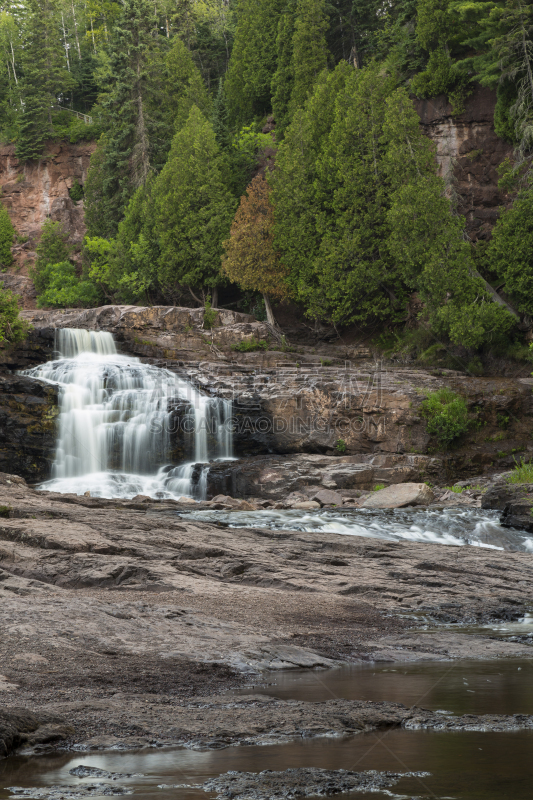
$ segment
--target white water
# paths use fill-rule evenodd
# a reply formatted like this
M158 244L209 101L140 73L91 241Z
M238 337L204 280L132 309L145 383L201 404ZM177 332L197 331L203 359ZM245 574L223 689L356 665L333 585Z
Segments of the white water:
M72 329L56 330L56 349L59 353L58 359L29 370L25 374L60 386L60 407L58 437L51 479L39 488L64 493L83 494L89 490L91 496L129 498L139 494L157 498L205 497L207 468L199 466L212 459L232 459L231 401L207 397L169 370L143 364L137 358L118 354L111 333ZM189 444L190 460L179 465L171 464L172 426L181 421L181 431L173 433ZM190 408L186 416L173 414L176 404L185 405Z
M305 512L294 510L230 511L191 511L190 515L199 520L222 523L232 527L244 528L248 527L311 532L325 532L395 541L405 540L459 546L468 545L492 549L533 552L533 537L522 531L502 527L499 521L500 512L477 509L466 509L452 508L443 510L416 508L381 511L361 509L347 510L330 509L313 512Z

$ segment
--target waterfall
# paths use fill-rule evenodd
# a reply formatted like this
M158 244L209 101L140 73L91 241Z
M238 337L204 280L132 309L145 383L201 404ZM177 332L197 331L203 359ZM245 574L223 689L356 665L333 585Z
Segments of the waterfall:
M199 467L212 459L232 459L231 401L206 396L169 370L142 364L138 358L118 354L111 333L71 329L56 330L55 348L59 356L55 360L26 371L26 375L60 386L57 444L51 476L40 488L58 492L82 494L88 491L92 496L130 498L140 494L158 498L177 498L184 495L202 499L206 491L207 467ZM183 423L182 435L189 444L191 460L179 465L170 463L172 426L177 418ZM177 404L186 410L180 418L174 411Z

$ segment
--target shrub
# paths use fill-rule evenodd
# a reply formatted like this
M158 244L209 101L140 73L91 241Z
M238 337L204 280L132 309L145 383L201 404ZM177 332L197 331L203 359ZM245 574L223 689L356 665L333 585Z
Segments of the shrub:
M211 299L209 295L207 296L205 303L203 321L203 327L207 330L211 330L215 325L218 313L217 310L213 309L211 305Z
M240 352L251 352L261 350L267 350L269 346L268 342L265 340L257 340L253 339L251 340L242 340L240 343L232 345L232 350Z
M427 421L427 432L436 439L442 447L446 447L465 433L469 428L468 409L465 399L448 388L442 388L428 394L426 399L421 406L420 413Z
M519 461L515 461L515 467L513 472L506 478L506 482L510 484L529 483L533 483L533 462L526 462L524 458Z
M77 202L83 199L84 195L83 187L82 187L77 178L76 178L73 183L72 187L68 190L71 198L73 202Z
M0 284L0 342L15 343L24 339L30 327L29 324L19 318L19 308L17 302L17 298L11 291L3 289Z
M13 242L15 232L8 213L4 206L0 202L0 266L9 266L13 260L11 249Z
M92 307L98 305L100 294L97 287L90 281L78 278L75 267L70 261L64 261L57 264L49 265L47 269L47 283L45 289L37 297L38 307Z
M379 491L387 487L385 486L387 485L378 483L374 486L373 491Z
M41 238L36 250L37 258L34 268L30 272L33 281L38 295L46 291L51 278L51 271L55 265L68 261L72 249L68 244L68 235L64 230L61 223L50 220L46 220L42 227Z
M347 447L346 442L342 439L338 439L335 444L335 447L338 453L342 454L346 453Z

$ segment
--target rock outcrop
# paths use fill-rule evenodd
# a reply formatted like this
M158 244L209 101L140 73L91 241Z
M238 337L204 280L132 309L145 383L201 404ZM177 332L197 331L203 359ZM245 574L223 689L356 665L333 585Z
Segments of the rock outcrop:
M434 499L434 494L430 487L424 483L407 483L403 484L393 485L382 489L365 499L361 506L362 508L387 509L399 508L412 505L429 505Z
M503 479L488 489L482 499L482 507L496 509L502 511L501 524L505 527L512 527L533 532L533 485L525 483L519 484L510 484L505 481L505 475Z
M83 201L75 202L70 198L69 190L77 179L81 186L85 183L91 155L96 145L92 143L70 144L65 142L57 143L49 142L46 148L46 155L38 161L31 161L21 165L15 155L15 146L9 145L0 147L0 186L2 190L2 202L8 210L15 229L20 236L28 237L29 241L16 249L15 255L19 264L33 260L32 250L45 220L49 218L63 223L73 243L81 243L85 232Z
M49 477L56 444L56 421L58 410L58 401L57 387L26 377L0 372L0 471L13 473L22 476L31 482L38 482Z
M435 143L437 160L439 164L442 177L449 183L453 182L453 187L458 199L458 211L465 216L467 233L472 240L487 239L498 217L499 207L509 202L506 193L498 187L498 166L512 153L513 147L498 137L494 130L494 111L496 100L495 92L475 84L471 95L465 99L464 110L461 114L454 115L450 104L444 95L424 100L415 100L415 106L426 134Z
M74 729L62 718L57 715L42 712L33 713L24 708L10 707L0 707L0 758L5 757L23 746L30 747L49 745L56 746L74 733Z

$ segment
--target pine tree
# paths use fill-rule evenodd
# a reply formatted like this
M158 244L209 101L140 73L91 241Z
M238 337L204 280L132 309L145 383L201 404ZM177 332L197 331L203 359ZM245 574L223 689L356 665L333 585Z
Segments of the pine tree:
M104 148L101 155L99 189L98 193L105 199L107 226L114 234L130 198L138 187L144 185L151 171L151 162L158 139L156 133L157 125L150 113L154 93L158 95L161 84L161 65L156 48L153 8L148 0L124 0L121 14L116 23L110 45L110 58L109 65L110 87L101 101L108 129ZM94 214L90 207L92 200L90 191L86 200L90 216Z
M74 81L66 67L65 56L61 41L57 0L27 0L24 18L22 57L23 77L20 82L20 90L22 107L16 153L20 161L39 158L43 155L45 141L53 135L52 108L58 101L59 94L72 88Z
M230 238L224 242L225 254L223 261L223 270L230 280L238 284L244 290L260 291L263 295L268 322L276 325L270 302L271 297L282 299L288 296L285 268L280 264L279 255L274 246L274 209L270 199L270 187L262 175L258 175L253 180L242 197L230 231Z
M327 45L325 35L328 28L328 21L326 13L326 0L298 0L296 11L295 26L292 43L291 69L293 77L293 83L289 108L290 113L294 114L295 110L303 105L312 89L319 74L327 67L330 56Z
M225 90L231 124L239 128L256 116L260 117L269 112L271 108L271 83L276 67L276 45L278 18L287 0L263 0L259 3L255 0L240 0L237 9L238 19L233 48L225 84Z
M200 72L196 66L190 53L180 38L176 36L173 41L172 46L165 58L166 79L165 96L164 100L166 115L171 117L169 127L171 131L169 143L174 133L184 125L194 104L207 116L211 113L211 102Z
M4 206L0 202L0 267L5 267L10 266L13 260L11 249L13 242L15 232L8 213Z
M178 284L200 289L212 289L221 283L220 267L223 241L228 235L236 204L235 199L228 190L226 168L212 126L194 105L186 123L175 135L167 163L156 179L153 189L155 212L155 228L161 253L158 266L158 279L161 286L173 290Z
M294 78L292 67L292 52L296 7L296 0L289 0L287 7L279 19L276 43L277 51L277 67L272 79L271 89L272 97L272 108L276 125L276 141L281 141L290 120L289 106L293 88Z

